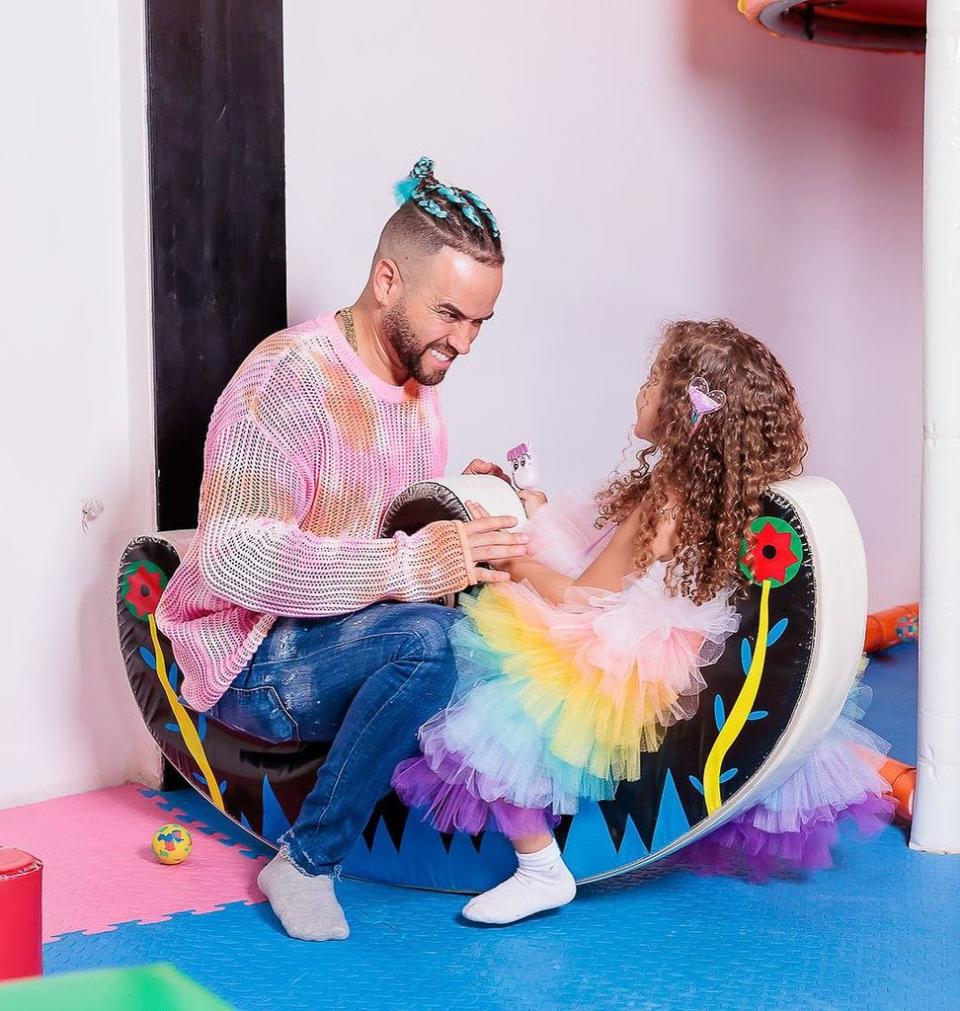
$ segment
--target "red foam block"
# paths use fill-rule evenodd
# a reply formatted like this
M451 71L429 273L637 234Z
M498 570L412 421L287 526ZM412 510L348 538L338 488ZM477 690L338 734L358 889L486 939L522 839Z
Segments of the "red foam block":
M0 848L0 979L9 979L42 974L42 923L41 900L42 863L27 852L11 848Z

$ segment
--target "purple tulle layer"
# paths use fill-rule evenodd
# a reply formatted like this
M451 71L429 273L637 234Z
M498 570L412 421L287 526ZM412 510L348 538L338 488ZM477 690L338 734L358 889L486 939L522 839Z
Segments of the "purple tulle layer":
M837 844L840 818L852 817L863 836L878 834L893 818L894 804L890 797L873 794L839 812L830 806L813 812L799 831L774 833L756 827L751 809L683 849L673 859L675 863L707 875L744 874L755 880L764 880L785 870L813 871L832 867L831 849ZM511 840L543 832L555 826L559 819L545 810L521 808L502 800L485 801L478 798L464 785L450 785L421 757L400 763L393 776L393 786L406 806L423 810L424 816L438 831L477 834L493 826ZM460 767L455 756L450 764Z
M465 784L451 785L442 778L443 768L436 773L423 757L406 760L398 765L392 778L392 784L399 797L409 807L423 810L425 820L442 832L457 831L476 834L486 830L492 818L494 827L508 838L513 839L544 833L560 820L542 809L530 809L518 807L504 800L485 801L474 795ZM454 769L462 768L462 759L453 756L443 759Z
M863 835L873 835L880 831L893 819L894 803L890 797L869 794L863 800L849 806L839 813L828 807L814 813L798 831L775 834L758 829L752 821L752 811L746 812L688 846L675 857L676 862L706 875L742 873L756 880L764 880L777 873L790 869L811 871L828 868L833 865L831 850L838 840L839 820L844 817L852 817Z

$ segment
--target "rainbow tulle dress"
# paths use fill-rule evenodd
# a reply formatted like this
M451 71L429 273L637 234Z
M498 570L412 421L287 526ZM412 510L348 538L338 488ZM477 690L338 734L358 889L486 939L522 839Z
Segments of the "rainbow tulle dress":
M541 831L562 815L576 813L580 799L611 800L620 782L640 778L643 754L658 750L668 727L695 714L711 666L740 621L727 591L700 605L666 592L664 564L656 563L641 576L627 576L618 592L574 587L559 606L546 601L527 583L495 584L461 600L464 617L451 632L459 679L450 704L420 729L421 755L397 766L392 785L407 805L421 809L437 830L476 833L493 826L512 838ZM859 712L852 701L823 743L791 777L760 804L703 839L697 849L704 867L723 870L742 861L759 869L781 862L815 867L825 864L839 815L850 810L867 828L888 815L889 805L881 798L887 784L877 772L886 744L857 723ZM591 498L570 496L537 512L529 527L534 558L567 575L578 575L602 549L613 527L598 532Z

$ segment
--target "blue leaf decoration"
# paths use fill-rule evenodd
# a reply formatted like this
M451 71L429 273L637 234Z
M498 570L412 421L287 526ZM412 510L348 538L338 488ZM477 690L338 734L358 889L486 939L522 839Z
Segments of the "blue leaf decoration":
M714 715L716 726L718 731L722 730L726 720L725 708L722 697L718 694L715 698L714 705Z
M179 671L176 663L175 662L168 668L168 679L172 689L177 692L177 678Z
M747 676L752 660L752 649L748 638L743 638L741 642L741 662L744 675Z
M704 794L704 790L703 786L701 782L696 776L690 775L689 780L695 789L702 795Z
M207 731L207 720L205 716L201 715L198 718L197 730L199 738L201 742L205 739Z
M206 788L207 786L207 781L204 775L195 771L192 776L196 781ZM221 794L225 793L227 786L226 780L225 780L218 784L219 790Z
M747 718L749 722L750 721L755 721L760 720L764 718L769 715L767 711L761 710L750 712Z
M170 732L175 733L181 733L178 723L165 723L165 729Z
M139 652L142 658L152 670L156 670L156 658L152 652L144 647L140 647Z
M734 768L728 770L720 776L719 782L722 784L727 782L738 774L738 768Z
M775 624L768 634L767 641L768 647L776 643L784 633L788 625L788 618L783 618Z

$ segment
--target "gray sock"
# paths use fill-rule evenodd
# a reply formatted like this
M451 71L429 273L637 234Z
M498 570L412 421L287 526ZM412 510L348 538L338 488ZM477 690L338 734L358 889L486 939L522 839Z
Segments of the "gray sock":
M333 878L328 876L310 876L303 873L281 851L258 875L258 884L287 933L293 938L317 941L348 938L349 928L342 909L336 898Z

